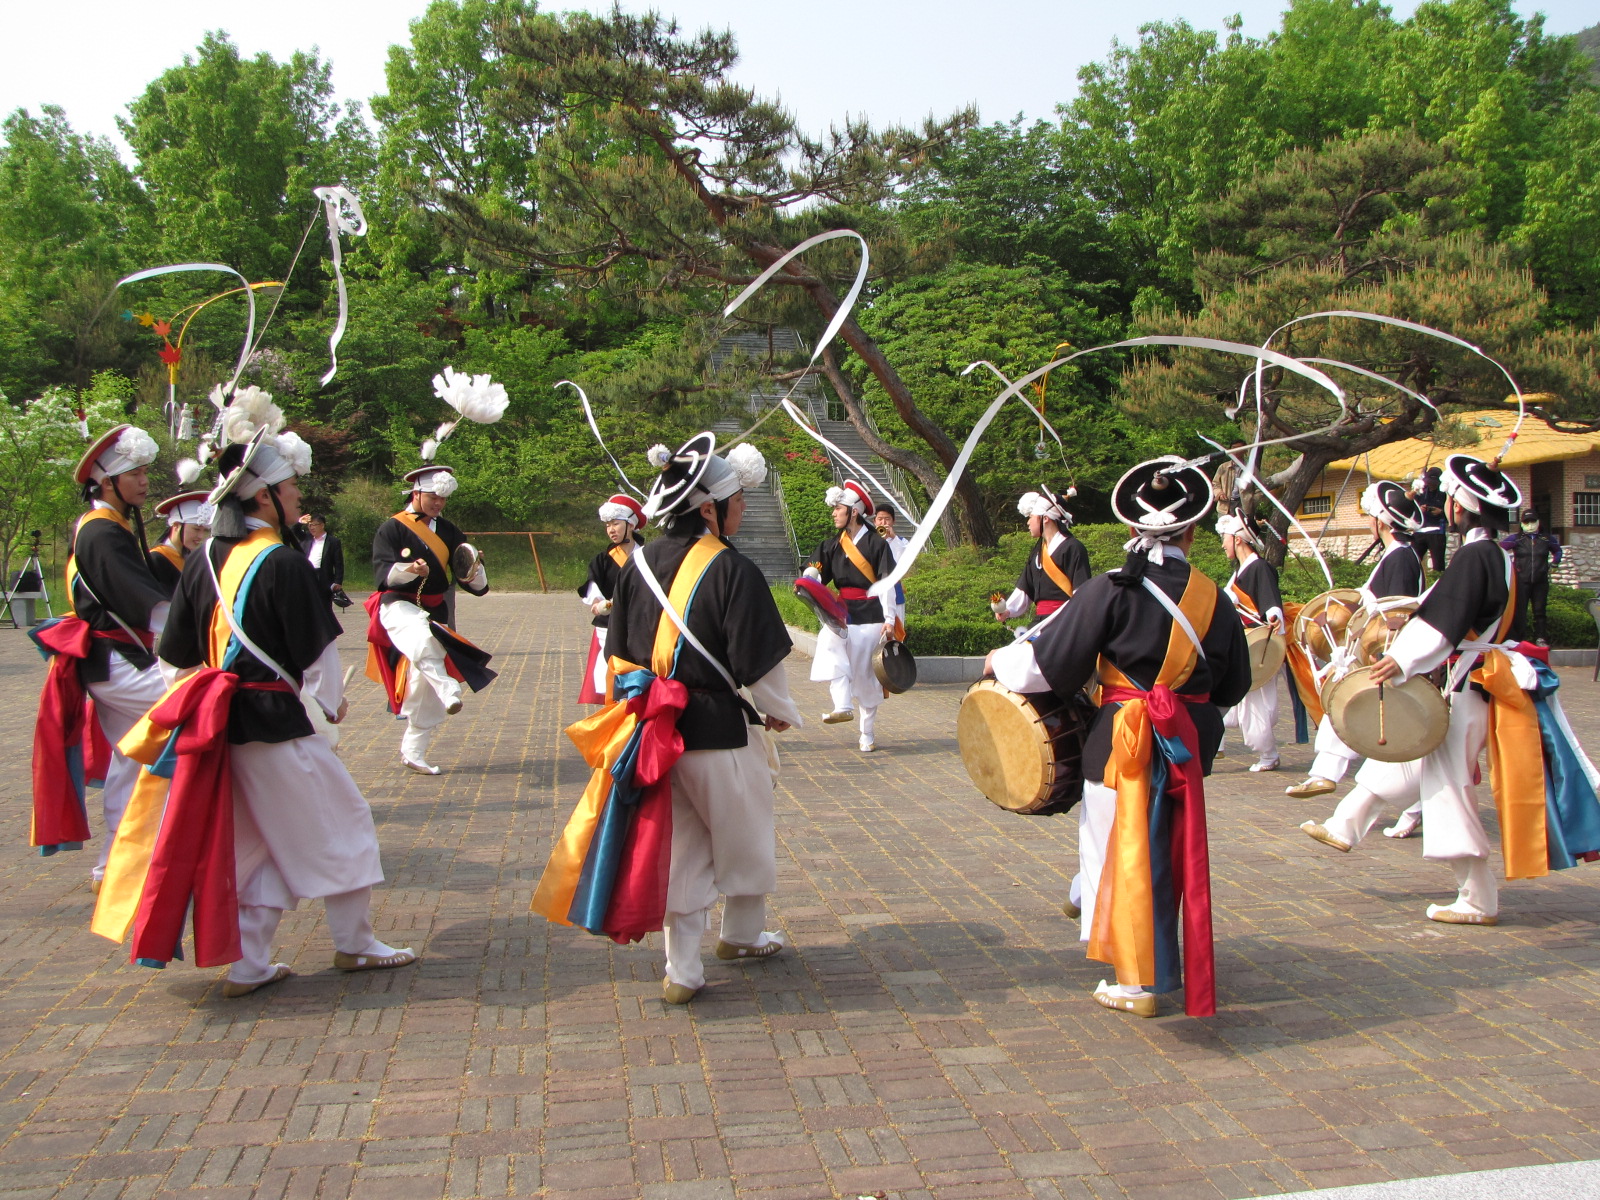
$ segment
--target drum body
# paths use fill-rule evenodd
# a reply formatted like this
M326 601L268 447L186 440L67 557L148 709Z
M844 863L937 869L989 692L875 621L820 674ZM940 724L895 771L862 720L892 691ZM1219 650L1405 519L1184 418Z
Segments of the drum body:
M1052 693L1022 695L1008 690L991 678L976 682L964 696L957 718L958 747L967 772L978 790L999 807L1024 815L1046 815L1069 811L1082 797L1082 748L1096 711L1082 693L1065 702Z
M1335 589L1316 596L1302 607L1296 618L1293 629L1295 639L1319 665L1329 663L1335 650L1345 645L1350 627L1363 607L1362 593L1355 589Z
M1335 732L1351 750L1376 761L1397 763L1414 761L1426 756L1444 742L1449 722L1448 704L1436 685L1423 676L1414 677L1401 684L1378 685L1371 680L1371 667L1358 667L1328 684L1322 691L1322 700Z
M1251 691L1256 691L1277 675L1284 665L1287 653L1287 639L1281 630L1274 631L1263 625L1247 629L1246 636L1251 672Z
M905 692L915 685L917 678L917 669L914 657L901 640L890 638L883 641L874 652L872 661L874 674L887 693L898 694Z
M1355 659L1359 666L1371 666L1384 656L1400 630L1415 613L1420 605L1420 599L1415 597L1386 597L1376 600L1376 606L1365 607L1352 624Z

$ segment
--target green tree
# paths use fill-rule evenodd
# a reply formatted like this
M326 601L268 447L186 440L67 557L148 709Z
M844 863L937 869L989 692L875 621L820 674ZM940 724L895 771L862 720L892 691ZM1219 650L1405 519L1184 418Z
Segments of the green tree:
M39 118L19 109L0 125L0 327L0 390L27 396L55 384L85 385L94 370L126 364L131 337L125 328L94 318L112 281L127 267L130 250L147 239L152 213L138 185L109 142L75 133L61 108L47 105Z
M1477 228L1462 228L1451 204L1473 190L1473 172L1452 162L1447 151L1408 134L1375 133L1289 154L1210 210L1207 232L1219 246L1197 265L1205 306L1194 316L1159 310L1141 317L1138 330L1210 337L1257 344L1292 318L1323 310L1344 309L1390 315L1451 332L1504 362L1530 391L1541 386L1570 397L1592 393L1595 336L1545 333L1547 298L1506 246L1488 242ZM1332 395L1275 367L1265 372L1261 436L1298 439L1270 459L1271 480L1285 505L1294 510L1327 463L1431 430L1435 414L1411 395L1347 372L1330 369L1349 394L1349 410L1342 415ZM1436 404L1497 405L1510 389L1495 366L1464 348L1409 330L1352 319L1320 319L1295 326L1272 343L1279 351L1354 364L1427 396ZM1125 404L1138 420L1179 429L1215 423L1253 367L1249 360L1183 350L1142 359L1125 380Z
M1591 323L1600 317L1600 93L1591 91L1575 99L1551 126L1541 159L1529 166L1522 221L1516 231L1516 240L1528 248L1535 274L1552 295L1551 317L1571 323Z
M725 80L737 56L731 34L707 32L682 38L675 25L654 15L636 17L614 10L608 15L523 16L497 28L497 41L513 68L496 101L505 117L538 134L538 204L510 217L470 193L441 189L434 198L449 211L454 232L485 258L548 274L570 289L594 288L649 310L706 311L809 234L844 223L871 234L880 272L904 275L918 248L898 238L882 206L923 169L927 156L972 120L966 113L916 132L852 123L820 140L801 135L788 112ZM841 281L851 277L855 249L832 245L784 272L750 317L817 330L838 310ZM860 324L851 319L841 329L843 340L877 380L907 426L947 469L958 453L954 441L919 409L910 390ZM987 543L993 536L978 490L965 480L957 495L965 535ZM907 455L919 479L936 487L940 474L922 455Z
M373 149L357 105L340 111L333 97L330 66L311 54L297 53L281 64L263 52L245 59L223 32L207 33L195 56L162 73L129 107L129 116L117 123L137 157L138 169L157 213L157 241L152 254L166 260L197 259L227 263L253 279L272 279L286 269L314 207L313 187L342 182L361 192L373 169Z

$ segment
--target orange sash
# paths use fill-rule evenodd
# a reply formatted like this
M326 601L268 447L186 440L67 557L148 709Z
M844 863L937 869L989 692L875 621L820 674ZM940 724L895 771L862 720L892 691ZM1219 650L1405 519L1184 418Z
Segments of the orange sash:
M76 546L77 535L89 521L100 519L110 520L120 525L126 531L132 534L132 525L126 517L107 508L93 508L80 517L75 527L73 545ZM75 553L68 556L65 571L67 616L75 615L74 597L75 583L79 575Z
M629 552L617 545L613 545L608 550L608 555L619 568L625 567L629 559Z
M1517 683L1510 658L1500 650L1489 651L1470 678L1485 688L1490 698L1487 742L1492 790L1500 822L1502 850L1507 879L1536 878L1549 874L1546 785L1541 731L1533 698ZM1516 610L1518 584L1513 572L1509 578L1508 601L1492 640L1505 640Z
M841 532L839 540L841 549L846 556L868 581L869 585L877 581L876 573L859 548L853 537L845 532Z
M181 571L184 564L184 559L180 551L168 543L164 542L154 547L152 552L160 555L169 561L173 566Z
M1149 837L1149 817L1154 731L1144 699L1124 701L1113 718L1112 747L1102 783L1116 792L1116 808L1087 950L1090 958L1113 965L1119 984L1148 986L1156 982L1155 935ZM1164 661L1152 685L1177 689L1190 678L1198 662L1199 651L1178 622L1172 621ZM1202 639L1209 630L1218 597L1214 584L1193 566L1178 606ZM1102 686L1145 690L1102 656L1097 667Z
M1046 546L1041 546L1039 551L1041 567L1048 578L1070 598L1073 594L1074 590L1071 580L1064 571L1054 560Z
M394 519L400 521L419 538L442 565L446 574L446 584L451 570L451 557L449 549L435 531L429 528L425 519L420 514L406 510L394 514Z

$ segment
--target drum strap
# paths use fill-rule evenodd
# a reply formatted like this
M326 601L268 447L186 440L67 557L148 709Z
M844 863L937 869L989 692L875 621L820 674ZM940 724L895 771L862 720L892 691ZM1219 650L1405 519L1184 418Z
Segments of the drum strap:
M1205 655L1200 634L1179 605L1147 577L1141 580L1142 585L1162 606L1172 618L1176 626L1181 629L1193 645L1198 658L1203 659ZM1169 651L1168 659L1172 657Z

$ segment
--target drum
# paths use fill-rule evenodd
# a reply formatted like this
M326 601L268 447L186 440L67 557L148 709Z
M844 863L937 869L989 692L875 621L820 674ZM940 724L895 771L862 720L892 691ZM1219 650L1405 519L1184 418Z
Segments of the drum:
M1384 656L1400 630L1420 606L1420 599L1413 597L1388 597L1377 600L1375 608L1364 608L1353 623L1356 662L1362 666L1371 666Z
M450 564L454 575L457 580L465 581L474 573L482 559L481 552L468 543L463 542L452 550Z
M875 676L888 694L897 694L905 692L915 685L917 678L917 669L914 657L901 640L886 638L874 653L872 662Z
M1281 629L1274 631L1263 625L1247 629L1246 636L1251 672L1251 692L1260 689L1283 668L1287 654L1287 640Z
M842 638L846 636L848 613L843 603L825 586L813 579L803 576L794 580L794 593L811 608L818 618L820 623Z
M1368 758L1383 762L1410 762L1426 756L1443 743L1448 729L1449 712L1446 700L1435 685L1425 677L1414 677L1401 684L1378 685L1370 680L1371 667L1358 667L1323 688L1322 701L1336 733L1350 749Z
M988 799L1003 809L1025 815L1046 815L1069 811L1082 797L1082 748L1096 710L1082 693L1065 702L1052 693L1024 695L1010 691L991 678L976 682L964 696L957 717L958 750L972 782Z
M1363 606L1362 593L1355 589L1335 589L1316 596L1300 609L1293 626L1294 637L1317 664L1325 664L1331 660L1335 649L1344 646L1349 628Z

